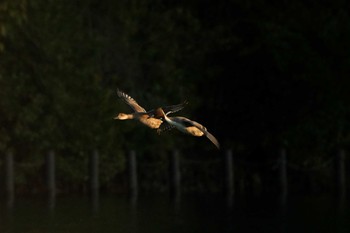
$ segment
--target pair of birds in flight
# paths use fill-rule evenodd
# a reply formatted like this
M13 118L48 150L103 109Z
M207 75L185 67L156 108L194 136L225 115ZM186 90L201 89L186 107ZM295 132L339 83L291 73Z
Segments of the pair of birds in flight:
M179 111L184 108L187 103L186 101L180 104L168 106L160 107L147 111L136 102L132 97L118 89L117 94L123 101L131 107L135 111L132 113L120 113L115 116L114 119L121 120L129 120L134 119L151 128L156 129L158 133L160 133L165 130L175 128L184 133L187 134L198 137L205 136L220 150L220 146L218 140L202 125L197 122L191 120L187 118L180 116L176 116L170 117L169 114Z

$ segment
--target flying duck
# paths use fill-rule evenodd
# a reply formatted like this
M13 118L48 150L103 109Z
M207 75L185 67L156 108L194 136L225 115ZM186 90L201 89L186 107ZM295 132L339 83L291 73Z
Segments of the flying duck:
M121 120L126 120L133 119L137 120L143 124L153 129L159 129L160 126L163 122L160 118L171 113L176 112L184 108L184 107L187 103L187 101L177 105L174 105L162 107L162 112L157 111L154 109L147 111L136 102L132 97L125 93L117 89L117 95L127 104L135 111L132 113L120 113L115 116L114 119Z
M218 141L212 134L207 131L206 127L205 127L199 123L191 120L187 118L180 116L168 117L167 115L162 108L159 108L154 111L156 111L158 116L162 115L164 120L169 124L168 126L163 129L159 128L158 128L157 132L159 133L165 130L173 128L177 128L180 131L186 134L199 137L204 135L219 149L220 149L220 145Z

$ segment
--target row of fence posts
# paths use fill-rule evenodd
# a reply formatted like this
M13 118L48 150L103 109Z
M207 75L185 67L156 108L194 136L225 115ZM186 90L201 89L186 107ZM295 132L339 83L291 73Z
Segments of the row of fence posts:
M179 201L181 194L181 172L180 155L179 151L175 150L170 155L169 163L170 183L169 191L172 197L175 201ZM227 203L228 205L232 205L235 190L234 185L234 164L233 155L231 149L224 152L224 185ZM14 156L12 152L8 152L5 156L4 162L5 172L5 189L8 206L12 206L15 198L15 190L14 179L15 175L14 166ZM55 159L55 155L54 151L50 151L46 156L45 164L46 168L46 186L50 205L54 207L56 194ZM129 196L132 203L136 203L139 191L138 184L137 163L136 152L133 150L127 154L129 192ZM96 202L95 204L98 205L99 188L100 188L99 179L99 154L96 149L90 156L89 165L89 185L91 195ZM336 163L337 191L341 198L345 197L346 187L345 164L345 154L344 150L340 150L336 157ZM280 152L279 171L281 201L285 204L288 192L287 161L287 155L286 151L283 147Z

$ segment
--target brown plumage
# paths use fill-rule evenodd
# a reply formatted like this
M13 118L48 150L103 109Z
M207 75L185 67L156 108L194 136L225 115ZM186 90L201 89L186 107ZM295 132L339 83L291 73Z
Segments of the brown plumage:
M167 115L168 114L179 111L184 108L184 106L188 103L186 102L177 105L173 105L169 106L161 107L164 111L159 116L159 111L157 112L153 109L149 111L147 111L142 107L130 96L123 92L118 89L117 91L117 95L127 104L135 111L132 113L120 113L115 116L114 119L121 120L128 120L133 119L137 120L148 127L152 128L153 129L158 129L163 122L160 118L161 118L163 114Z
M197 122L191 120L187 118L180 116L168 117L164 112L162 108L157 108L159 109L156 109L157 114L162 115L164 120L169 124L169 128L165 127L165 129L169 129L170 128L176 128L180 131L187 134L194 136L200 137L201 136L205 136L219 149L220 149L220 145L217 139L210 133L208 131L205 127ZM164 129L158 129L158 133L159 133L164 130Z

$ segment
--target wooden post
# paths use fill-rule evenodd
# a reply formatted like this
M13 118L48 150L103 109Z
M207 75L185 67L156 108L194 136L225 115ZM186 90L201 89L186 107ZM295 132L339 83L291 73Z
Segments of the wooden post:
M136 202L138 194L138 186L137 167L137 163L136 154L134 150L133 150L129 152L128 156L128 160L129 186L129 197L131 198L132 202Z
M6 189L7 205L8 207L12 207L14 202L14 157L12 152L10 151L5 154L5 185Z
M180 161L179 157L180 157L178 149L172 152L170 155L169 171L170 179L170 195L176 200L174 201L179 201L180 196L181 192L181 180L180 165Z
M280 151L280 167L279 165L280 171L280 180L281 196L281 200L284 205L287 197L288 190L287 173L287 157L285 148L282 148Z
M337 154L336 165L337 183L337 188L338 194L340 197L344 197L346 193L346 187L345 168L345 153L344 149L339 149L339 150Z
M89 162L90 166L89 165L89 170L90 176L89 174L90 186L90 190L92 194L96 194L98 192L99 188L99 154L97 150L96 150L91 154Z
M53 150L50 150L46 157L46 182L48 195L49 201L49 207L52 208L54 207L55 203L56 188L55 175L55 154Z
M99 154L97 150L95 150L90 156L89 165L89 169L90 191L90 195L92 200L92 206L94 211L97 211L99 204Z
M227 150L224 156L224 160L225 182L225 191L227 203L228 206L231 206L233 201L234 191L234 174L232 150Z

